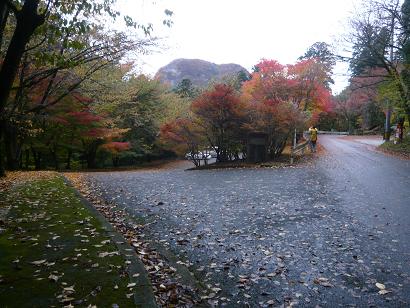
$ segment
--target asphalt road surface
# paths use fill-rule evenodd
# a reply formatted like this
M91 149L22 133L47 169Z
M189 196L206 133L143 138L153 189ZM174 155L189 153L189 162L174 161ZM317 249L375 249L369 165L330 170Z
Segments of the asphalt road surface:
M314 163L293 168L269 169L240 169L197 171L185 171L181 168L147 171L89 174L90 179L101 187L106 197L125 207L131 215L144 218L148 224L146 230L151 237L167 246L187 265L197 278L213 289L208 300L218 306L238 307L245 306L255 307L289 305L297 307L409 307L410 300L410 161L387 156L373 150L379 141L374 139L328 136L320 136L319 142L326 150L315 159Z

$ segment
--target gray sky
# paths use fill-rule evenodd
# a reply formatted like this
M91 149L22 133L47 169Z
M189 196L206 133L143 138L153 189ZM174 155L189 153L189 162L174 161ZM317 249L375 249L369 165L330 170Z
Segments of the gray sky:
M121 10L136 19L154 23L154 35L164 38L162 42L166 48L160 52L142 58L141 71L148 74L153 75L160 68L176 58L193 58L207 60L218 64L225 63L238 63L249 70L262 58L277 60L284 64L294 63L312 44L318 41L324 41L331 44L346 31L345 27L347 18L361 0L255 0L251 1L239 0L120 0ZM339 92L346 84L346 73L346 66L339 65L336 69L334 92ZM174 24L170 29L161 25L164 9L168 9L174 12L173 19Z

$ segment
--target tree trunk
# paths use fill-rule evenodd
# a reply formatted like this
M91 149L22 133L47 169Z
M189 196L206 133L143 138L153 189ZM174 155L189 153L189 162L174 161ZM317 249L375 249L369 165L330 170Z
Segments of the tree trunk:
M4 1L0 3L0 51L1 49L1 48L3 40L4 31L7 21L9 13L9 10L7 5L5 1Z
M102 141L97 139L91 142L86 149L86 151L85 156L86 154L87 167L92 169L95 168L96 168L96 159L98 147L102 144Z
M118 167L119 165L119 156L114 154L112 154L112 162L114 167Z
M3 129L1 123L0 124L0 177L4 177L5 175L4 160L5 154L4 156L3 143Z
M17 74L18 69L27 44L36 29L45 22L44 16L38 15L37 12L40 0L26 0L21 10L16 15L17 24L1 67L0 72L0 124L4 128L6 123L5 112L6 103L9 98L12 86ZM7 20L8 9L5 5L5 1L1 1L0 12L0 37L2 41L3 27ZM0 175L4 174L3 155L0 156Z
M92 169L96 168L96 150L94 152L94 149L90 149L92 150L87 151L86 157L87 163L87 168Z
M27 148L25 151L25 169L28 170L29 170L30 158L30 152Z
M59 164L57 152L57 146L53 145L50 149L50 153L53 161L54 167L55 170L59 170Z
M18 160L19 166L19 170L22 170L23 168L23 153L20 149L20 154Z
M31 146L31 150L33 155L35 166L35 170L40 170L41 168L41 153L37 152L34 148L35 147Z
M44 16L38 14L37 12L40 0L26 0L22 8L18 13L16 17L17 23L15 30L10 43L0 71L0 114L4 114L6 104L11 92L12 85L15 79L23 55L27 44L36 29L45 22Z
M68 150L66 164L65 168L69 170L71 169L71 164L72 150L70 147Z
M391 133L391 110L390 106L389 106L386 112L385 125L384 136L384 140L386 141L390 141Z
M4 138L5 152L7 161L7 165L6 166L8 170L18 170L19 166L19 162L21 155L21 147L18 143L17 136L17 132L15 127L9 125L5 127L4 132Z

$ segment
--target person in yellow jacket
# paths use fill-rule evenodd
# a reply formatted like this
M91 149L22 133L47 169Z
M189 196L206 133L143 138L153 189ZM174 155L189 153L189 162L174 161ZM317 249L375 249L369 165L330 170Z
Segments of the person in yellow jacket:
M310 146L311 152L316 152L316 145L318 137L318 129L314 126L313 126L309 128L309 132L310 136L309 144Z

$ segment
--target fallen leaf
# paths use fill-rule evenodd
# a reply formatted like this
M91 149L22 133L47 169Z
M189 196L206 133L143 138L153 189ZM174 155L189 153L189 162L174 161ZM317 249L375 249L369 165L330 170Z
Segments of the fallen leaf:
M385 285L380 283L376 283L376 285L375 283L376 287L380 289L380 290L384 290L385 289Z
M75 286L73 286L69 287L63 288L63 292L67 294L71 294L75 292L74 287Z
M56 275L50 274L48 278L50 281L57 282L60 277Z
M46 262L48 260L39 260L31 262L31 264L36 265L37 266L42 264Z

